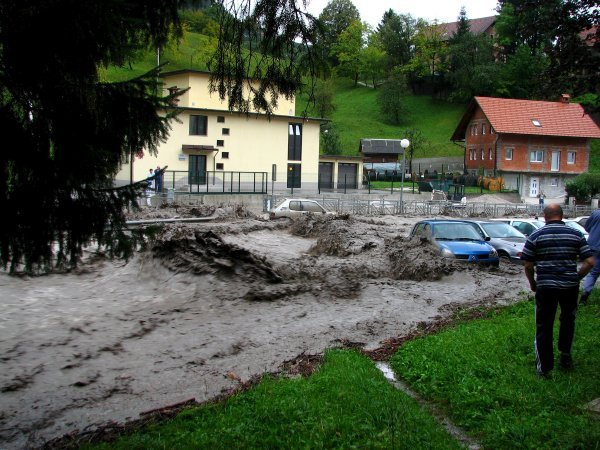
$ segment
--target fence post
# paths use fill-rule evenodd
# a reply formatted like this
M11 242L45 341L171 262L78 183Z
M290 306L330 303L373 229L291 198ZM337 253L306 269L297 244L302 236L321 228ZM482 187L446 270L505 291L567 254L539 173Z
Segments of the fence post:
M344 194L348 193L347 192L347 176L348 175L344 174Z

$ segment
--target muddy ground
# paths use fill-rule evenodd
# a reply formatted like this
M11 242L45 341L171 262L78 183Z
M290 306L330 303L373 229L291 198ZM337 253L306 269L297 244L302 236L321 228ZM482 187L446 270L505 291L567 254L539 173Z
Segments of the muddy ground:
M521 267L505 264L498 269L473 267L438 258L430 246L406 238L417 217L382 216L378 217L338 216L321 220L310 217L272 221L243 209L200 207L144 211L132 218L215 216L211 222L166 225L149 249L126 262L109 260L96 249L90 249L75 272L36 277L0 275L0 448L35 447L64 434L93 429L111 422L124 422L140 418L145 412L191 399L201 402L225 393L262 373L280 371L285 363L301 355L318 355L326 348L346 343L358 343L367 350L379 348L385 340L411 334L419 327L447 318L458 305L495 304L508 302L527 288Z

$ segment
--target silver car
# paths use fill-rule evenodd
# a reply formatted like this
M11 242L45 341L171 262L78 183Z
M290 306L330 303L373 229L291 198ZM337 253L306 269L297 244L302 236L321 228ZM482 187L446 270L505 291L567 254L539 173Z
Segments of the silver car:
M314 200L299 198L291 198L289 199L285 199L270 211L270 218L273 219L283 217L296 217L304 214L331 215L336 214L333 212L327 211L321 204Z
M468 220L475 226L483 237L490 237L488 243L492 245L497 251L500 258L514 262L521 262L520 259L526 239L525 235L512 226L504 222L498 221Z

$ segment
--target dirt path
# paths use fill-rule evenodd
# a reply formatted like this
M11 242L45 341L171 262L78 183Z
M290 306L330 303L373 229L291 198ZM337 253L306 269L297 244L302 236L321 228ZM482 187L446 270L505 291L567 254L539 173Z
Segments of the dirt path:
M466 267L433 257L432 248L405 239L416 218L383 217L379 218L338 217L328 220L269 221L251 217L228 219L199 225L168 225L151 250L125 263L109 261L91 252L78 272L29 278L0 275L0 296L3 306L0 316L0 448L20 448L39 445L50 438L110 421L121 422L139 418L139 413L192 398L201 401L214 397L257 374L279 370L282 363L302 353L315 354L342 341L360 342L368 349L377 348L384 339L409 334L419 323L437 321L449 315L453 304L507 302L527 287L520 267L507 266L496 269Z

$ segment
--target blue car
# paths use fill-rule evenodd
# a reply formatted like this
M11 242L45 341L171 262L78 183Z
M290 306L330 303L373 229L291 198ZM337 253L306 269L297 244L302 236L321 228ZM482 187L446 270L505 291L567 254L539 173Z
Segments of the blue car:
M490 238L483 238L472 223L459 220L439 220L431 219L417 222L411 231L410 237L416 237L430 241L436 245L440 250L442 257L455 258L462 261L499 267L499 257L497 251L486 241Z

